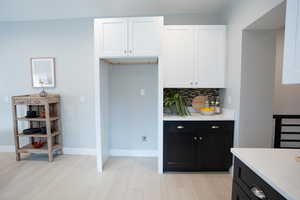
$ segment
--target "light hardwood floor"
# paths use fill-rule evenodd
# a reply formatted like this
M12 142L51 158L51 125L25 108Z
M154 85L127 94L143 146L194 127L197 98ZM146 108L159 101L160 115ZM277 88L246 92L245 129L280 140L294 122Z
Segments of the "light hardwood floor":
M65 155L56 157L53 163L47 163L47 156L41 160L33 158L19 162L15 162L15 155L12 153L0 153L0 200L230 200L232 176L226 173L177 174L171 173L161 175L157 174L156 159L150 158L112 158L106 163L104 175L98 175L96 171L96 159L92 156L77 156Z

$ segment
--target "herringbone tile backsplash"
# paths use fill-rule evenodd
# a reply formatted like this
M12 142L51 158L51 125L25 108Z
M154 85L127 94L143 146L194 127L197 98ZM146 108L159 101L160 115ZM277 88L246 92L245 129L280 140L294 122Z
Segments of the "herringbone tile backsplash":
M203 95L211 97L220 96L220 89L200 89L181 88L176 89L170 88L165 88L164 91L164 97L168 96L169 94L173 92L177 92L181 94L184 98L187 104L187 106L191 106L193 98L200 95Z

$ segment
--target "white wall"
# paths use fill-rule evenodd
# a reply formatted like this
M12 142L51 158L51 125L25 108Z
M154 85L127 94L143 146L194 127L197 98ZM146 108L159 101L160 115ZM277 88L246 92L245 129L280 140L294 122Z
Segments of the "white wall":
M109 84L109 104L110 112L109 121L109 129L110 149L115 150L135 150L133 151L147 150L156 151L158 146L157 142L158 140L157 126L158 106L158 65L150 65L110 65ZM141 97L140 90L144 88L145 95ZM148 140L145 142L142 141L142 136L146 136Z
M62 97L62 118L64 137L64 143L65 147L76 148L95 148L94 98L93 61L93 20L81 19L83 20L69 20L30 22L0 23L0 125L0 145L13 145L11 109L10 103L6 102L6 98L15 95L31 93L38 93L40 89L32 89L31 85L29 57L44 56L52 56L56 58L56 73L57 87L47 91L53 93L59 93ZM81 97L84 102L79 101Z
M275 74L276 46L276 31L270 30L249 30L243 32L242 51L242 63L241 86L240 130L239 145L245 147L272 147L273 141L273 94Z
M284 36L284 29L282 29L277 31L276 44L277 48L276 53L276 70L275 77L274 98L274 113L277 114L292 114L299 115L300 113L300 86L298 85L283 85L282 82L282 68L283 64Z
M239 0L241 1L234 0L230 0L231 2L229 8L227 17L228 31L228 56L227 87L226 93L225 104L228 108L232 108L236 110L236 114L237 122L235 128L235 146L240 146L239 141L239 121L240 103L241 81L242 52L242 40L243 36L242 31L248 26L264 15L273 8L283 2L283 0L250 0Z

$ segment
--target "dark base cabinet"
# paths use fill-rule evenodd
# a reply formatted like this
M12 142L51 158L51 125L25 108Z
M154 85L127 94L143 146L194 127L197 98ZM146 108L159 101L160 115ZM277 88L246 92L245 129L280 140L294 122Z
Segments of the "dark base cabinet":
M229 149L233 146L233 139L234 121L211 121L207 122L191 121L164 121L164 171L192 172L203 171L228 171L232 164L232 156Z
M234 163L234 174L232 192L232 200L257 200L261 199L266 200L287 200L269 185L242 162L239 159L235 158Z

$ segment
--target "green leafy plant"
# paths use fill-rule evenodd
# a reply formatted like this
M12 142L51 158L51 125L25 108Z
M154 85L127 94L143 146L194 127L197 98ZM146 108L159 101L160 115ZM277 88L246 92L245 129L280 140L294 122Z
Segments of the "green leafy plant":
M179 93L175 92L173 93L172 93L166 97L165 96L164 103L164 107L169 109L171 112L175 112L177 114L181 116L186 116L190 115L190 113L187 107L186 103L184 99Z

